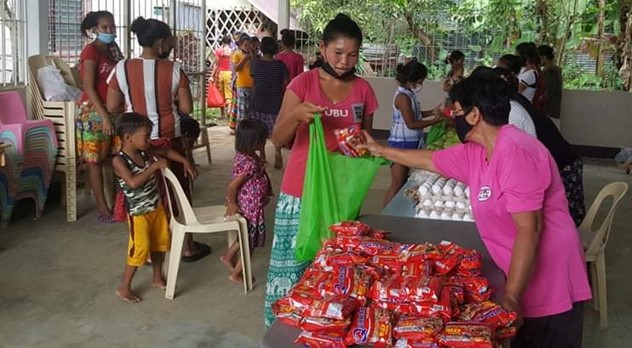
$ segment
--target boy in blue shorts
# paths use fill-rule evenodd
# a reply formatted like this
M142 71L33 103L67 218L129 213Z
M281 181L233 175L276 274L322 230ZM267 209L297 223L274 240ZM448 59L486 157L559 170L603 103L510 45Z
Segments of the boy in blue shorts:
M121 116L117 124L117 132L122 142L122 149L113 160L113 167L119 184L125 196L129 211L128 219L130 232L128 245L127 260L123 275L123 279L116 292L117 296L124 301L131 303L139 303L142 299L131 290L131 282L138 267L143 265L150 254L153 271L152 287L164 289L166 285L162 272L165 252L170 249L170 237L167 218L164 207L161 201L155 173L169 165L167 159L182 163L187 174L194 178L196 174L195 170L187 159L171 149L150 147L150 134L152 127L151 121L145 116L135 113L126 113ZM151 160L154 155L160 156L158 160Z

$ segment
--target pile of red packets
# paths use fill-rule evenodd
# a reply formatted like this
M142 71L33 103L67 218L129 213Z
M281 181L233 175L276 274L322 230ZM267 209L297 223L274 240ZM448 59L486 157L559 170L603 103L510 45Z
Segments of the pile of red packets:
M359 124L355 124L350 127L339 129L334 130L337 142L340 149L343 154L349 157L360 157L368 154L368 151L364 149L358 149L356 145L367 143Z
M384 239L386 232L374 230L361 222L342 222L329 227L336 237L326 241L310 267L288 295L273 304L273 310L279 321L303 330L295 342L313 348L341 348L354 345L405 348L459 347L492 348L497 340L516 334L512 326L517 314L505 310L489 300L492 293L488 280L480 275L482 263L480 253L460 247L450 242L442 242L438 245L426 244L399 244Z

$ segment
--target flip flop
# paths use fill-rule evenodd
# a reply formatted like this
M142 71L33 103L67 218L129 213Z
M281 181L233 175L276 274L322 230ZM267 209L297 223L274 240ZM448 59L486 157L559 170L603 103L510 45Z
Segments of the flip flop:
M194 242L197 247L198 251L197 253L189 256L182 256L181 260L184 262L194 262L201 259L210 254L211 250L210 246L207 245L203 243L195 242Z

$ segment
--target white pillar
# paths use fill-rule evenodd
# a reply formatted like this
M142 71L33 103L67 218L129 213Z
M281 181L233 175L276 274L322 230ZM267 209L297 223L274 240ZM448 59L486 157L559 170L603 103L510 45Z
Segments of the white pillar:
M278 0L278 16L277 21L278 29L277 33L279 40L281 37L281 33L280 35L281 30L285 29L289 29L290 21L290 0Z
M26 9L26 28L27 48L26 46L27 55L26 60L29 56L41 54L47 55L49 51L49 17L49 0L38 0L36 1L28 1L28 5Z

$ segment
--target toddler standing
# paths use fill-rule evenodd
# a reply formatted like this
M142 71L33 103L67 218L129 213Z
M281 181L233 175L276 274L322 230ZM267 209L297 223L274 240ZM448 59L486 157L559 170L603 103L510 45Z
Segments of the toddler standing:
M153 271L152 287L164 289L166 285L162 272L165 252L169 250L170 244L170 237L167 217L161 201L156 178L154 174L158 171L168 166L167 159L182 163L187 175L196 176L195 171L187 159L175 151L167 148L151 148L152 154L164 157L152 162L148 153L150 146L150 134L153 126L148 117L135 113L126 113L121 116L117 124L117 132L122 142L122 147L118 154L113 160L113 168L120 186L125 196L129 210L128 222L130 231L129 236L127 259L122 281L116 292L117 296L124 301L131 303L139 303L142 299L131 290L131 282L138 267L143 265L150 254Z
M236 132L235 148L236 152L233 169L232 179L228 186L226 201L227 205L226 216L231 216L239 213L247 220L250 250L251 255L256 247L263 247L265 240L265 226L264 207L269 203L272 191L270 180L265 170L265 165L263 161L255 152L261 152L266 143L268 132L266 125L261 121L254 119L246 119L239 123ZM235 241L220 259L230 270L229 280L238 283L242 283L242 266L240 257L235 264L232 260L239 249L239 242Z

